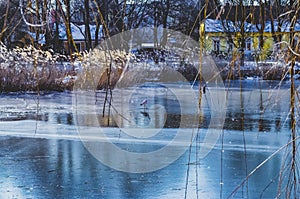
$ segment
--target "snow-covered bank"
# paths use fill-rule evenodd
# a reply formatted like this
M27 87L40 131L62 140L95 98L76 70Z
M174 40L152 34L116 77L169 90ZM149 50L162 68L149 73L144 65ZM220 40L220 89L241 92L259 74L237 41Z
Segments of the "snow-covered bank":
M240 79L257 78L265 80L288 80L290 76L289 75L289 70L291 67L291 63L286 63L282 61L261 61L257 62L253 61L245 61L243 67L236 62L229 61L215 58L215 62L221 72L220 73L224 80L233 79ZM295 74L295 78L297 79L299 78L300 70L299 64L297 61L294 68Z
M149 56L145 55L144 59L138 58L137 55L116 50L108 52L99 49L95 49L90 52L85 52L78 56L73 62L65 60L67 57L55 54L49 51L44 51L29 47L23 49L17 48L9 51L5 46L0 45L0 92L29 91L55 91L72 90L76 81L78 87L82 87L81 83L85 82L89 82L94 89L106 89L109 85L112 89L121 78L130 80L145 77L142 81L158 82L162 80L172 82L178 82L177 74L181 74L187 81L194 81L198 76L199 62L194 60L187 61L175 54L167 54L156 61L154 55ZM269 80L280 80L289 78L289 73L290 65L282 62L252 62L246 61L243 66L239 66L235 63L231 63L223 60L215 60L216 66L217 64L222 80L233 79L259 78ZM298 78L300 69L298 62L295 67L296 78Z

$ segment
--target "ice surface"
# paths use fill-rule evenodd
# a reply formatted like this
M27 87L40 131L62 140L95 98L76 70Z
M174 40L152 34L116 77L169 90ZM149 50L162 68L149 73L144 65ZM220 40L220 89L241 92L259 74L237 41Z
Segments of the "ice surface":
M107 128L80 123L79 128L85 129L84 134L78 134L78 128L72 102L74 92L64 92L36 93L8 93L0 95L0 191L6 197L62 198L66 197L131 198L183 198L185 193L187 171L189 166L189 177L187 187L188 198L203 197L219 198L222 186L222 196L227 197L243 180L248 173L278 149L286 144L290 138L290 129L288 116L289 108L289 84L282 82L254 80L246 80L241 82L237 81L227 82L226 86L230 85L227 94L226 118L224 127L223 136L204 159L198 160L198 151L202 145L210 119L212 108L208 103L213 92L218 92L217 88L209 87L203 99L203 112L204 120L197 136L191 146L190 154L188 149L180 158L167 167L150 173L134 174L116 171L104 165L95 159L84 146L81 140L101 144L108 140L124 150L139 152L149 152L157 150L163 147L173 139L178 129L172 126L178 122L178 104L173 102L173 95L165 92L165 88L159 87L155 92L155 87L146 87L138 88L128 102L132 113L141 109L139 103L144 95L151 95L145 89L156 94L154 98L148 98L149 105L160 100L161 104L172 119L171 126L163 128L159 133L152 137L136 138L123 132L116 126ZM247 192L246 185L237 192L235 197L240 198L246 195L250 198L274 198L277 192L278 178L282 159L285 155L285 149L276 155L249 178ZM88 119L87 109L83 108L76 113ZM107 150L107 156L117 158L119 154L112 154ZM104 130L105 138L97 133L99 129ZM99 102L104 102L101 98L103 92L99 91ZM86 107L94 107L96 103L87 103ZM142 128L143 126L130 127L129 122L125 128ZM190 136L191 128L186 128L187 136ZM244 116L244 130L240 127ZM183 114L187 114L193 110L187 109ZM197 92L197 84L193 89ZM177 142L177 147L183 143ZM120 104L123 100L116 100ZM96 113L96 109L90 108ZM138 161L135 166L139 166Z

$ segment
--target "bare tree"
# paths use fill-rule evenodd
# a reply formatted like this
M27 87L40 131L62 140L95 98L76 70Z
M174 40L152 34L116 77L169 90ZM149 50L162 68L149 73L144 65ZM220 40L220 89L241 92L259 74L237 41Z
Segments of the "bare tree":
M74 42L71 30L71 7L70 0L63 0L66 9L65 13L60 0L56 0L56 2L58 6L60 13L63 19L64 23L66 27L66 31L68 43L68 47L69 53L70 55L78 51Z
M0 9L1 13L5 13L0 17L0 41L4 43L7 47L12 48L16 46L16 45L22 47L25 45L30 43L31 41L27 34L25 33L28 31L28 27L27 27L25 22L24 22L20 13L20 6L19 1L15 0L11 0L7 1L1 1L0 4ZM21 41L21 40L25 40L26 41Z
M84 15L85 27L86 43L86 47L88 50L92 48L92 41L90 29L90 3L89 5L90 1L88 0L84 0L84 8L85 12Z

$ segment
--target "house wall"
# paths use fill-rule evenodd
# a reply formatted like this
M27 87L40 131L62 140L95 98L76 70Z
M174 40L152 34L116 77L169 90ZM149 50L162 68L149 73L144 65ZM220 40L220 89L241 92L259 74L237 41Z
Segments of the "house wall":
M206 34L204 46L205 48L205 52L208 54L220 54L227 55L231 56L236 54L234 53L238 53L238 49L235 47L238 47L239 39L241 37L240 33L234 33L232 37L233 37L234 46L232 50L229 50L228 39L228 38L225 33L221 33L217 32L215 33L211 33L207 32L209 33L204 33ZM281 48L287 45L285 44L275 45L272 35L272 33L264 33L264 44L262 49L259 48L259 33L249 33L247 34L246 35L246 40L251 40L251 50L245 49L245 52L246 56L252 56L252 57L253 58L249 57L248 58L260 60L265 60L272 54L274 50L278 50L281 46ZM287 42L289 41L289 33L281 33L281 40ZM214 41L219 41L219 53L214 51ZM300 38L300 32L295 34ZM259 55L256 57L253 55ZM276 48L278 45L277 49Z
M225 33L206 33L205 45L205 52L209 54L215 54L222 53L226 55L228 54L232 54L236 49L234 46L232 50L229 50L229 46L228 37L226 37ZM216 52L215 49L214 42L217 41L219 42L219 52ZM238 40L237 39L235 36L233 40L235 45L237 45Z

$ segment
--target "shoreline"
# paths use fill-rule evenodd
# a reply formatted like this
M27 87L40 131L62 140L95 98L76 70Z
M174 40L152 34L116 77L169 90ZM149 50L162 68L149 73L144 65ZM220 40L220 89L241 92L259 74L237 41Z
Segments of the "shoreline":
M43 65L41 74L36 75L29 72L27 77L23 69L20 73L14 74L11 68L5 70L5 69L0 68L1 75L0 82L0 93L11 92L34 91L69 91L73 90L76 81L80 75L80 72L77 67L76 70L71 70L61 71L51 65L52 69L48 69L47 73L43 72L45 65ZM245 66L236 66L238 65L230 66L229 61L214 60L220 72L219 73L224 82L228 80L260 79L265 80L278 80L289 81L289 67L285 64L281 62L261 62L257 63L253 62L246 62ZM128 75L129 79L141 74L136 71L144 70L143 75L147 74L149 77L153 77L149 81L159 82L160 79L165 79L164 75L160 75L159 71L155 70L150 66L135 70L126 69L125 73L122 68L114 69L113 67L110 77L110 86L112 89L123 75L127 79L126 75ZM170 76L167 81L172 82L176 82L176 79L172 79L173 73L179 72L187 80L191 82L197 78L198 72L194 65L188 64L175 68L164 64L164 66L160 68L160 71ZM107 88L108 76L107 71L99 75L99 80L97 86L97 90L104 90ZM300 68L296 64L294 79L300 79ZM36 81L38 76L38 82ZM10 78L10 81L6 80Z

